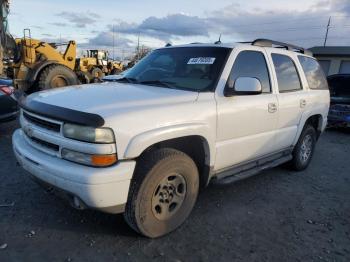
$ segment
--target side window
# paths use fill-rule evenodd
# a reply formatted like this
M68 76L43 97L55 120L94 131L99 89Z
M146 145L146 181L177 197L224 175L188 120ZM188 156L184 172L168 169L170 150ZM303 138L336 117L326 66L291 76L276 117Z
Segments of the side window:
M303 56L298 56L298 58L304 71L310 88L313 89L328 89L328 85L323 71L320 65L315 59Z
M341 64L339 73L342 74L350 74L350 61L341 61Z
M233 84L237 78L242 77L251 77L256 78L261 81L262 89L262 93L271 93L271 88L269 74L265 58L262 52L255 51L243 51L239 53L235 61L228 80L230 84Z
M285 55L276 54L272 54L272 59L274 64L277 77L279 92L287 92L301 90L302 86L300 80L296 67L292 59L289 57Z
M329 60L319 60L319 62L321 66L321 67L323 70L326 76L330 73L329 72L331 61Z

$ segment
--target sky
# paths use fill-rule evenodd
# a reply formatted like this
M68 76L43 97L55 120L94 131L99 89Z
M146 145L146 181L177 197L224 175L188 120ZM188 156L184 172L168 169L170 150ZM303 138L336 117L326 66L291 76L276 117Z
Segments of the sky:
M218 1L210 0L142 0L59 0L11 0L11 6L9 18L10 32L16 37L23 37L23 28L30 28L33 38L40 39L51 42L63 42L74 39L77 43L80 51L91 48L105 49L115 56L122 56L129 55L134 52L139 39L140 45L155 48L163 46L167 43L180 44L195 42L215 42L222 34L222 42L231 43L241 41L249 41L259 38L266 38L293 43L306 47L310 47L323 44L329 18L331 18L327 45L350 45L350 0L295 0L291 1L279 0L222 0Z

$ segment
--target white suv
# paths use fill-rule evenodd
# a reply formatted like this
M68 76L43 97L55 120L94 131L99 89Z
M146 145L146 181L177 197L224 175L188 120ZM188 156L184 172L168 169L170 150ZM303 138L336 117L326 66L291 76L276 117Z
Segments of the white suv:
M312 157L317 139L326 126L330 99L326 80L318 63L307 50L295 46L268 40L257 40L251 43L232 45L214 44L194 44L182 46L170 46L155 50L115 82L69 87L35 93L20 101L21 108L21 128L13 134L14 151L19 163L36 179L49 187L66 193L75 208L92 208L111 213L123 213L128 224L137 231L148 237L158 237L170 232L182 224L193 208L200 188L204 187L212 180L221 183L228 183L256 174L260 171L287 162L296 170L304 170L308 165Z

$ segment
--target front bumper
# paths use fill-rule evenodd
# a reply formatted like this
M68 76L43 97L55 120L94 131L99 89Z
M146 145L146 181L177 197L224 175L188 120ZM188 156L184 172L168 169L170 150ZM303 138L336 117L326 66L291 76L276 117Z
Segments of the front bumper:
M80 200L86 206L90 208L96 209L110 213L120 213L124 211L124 207L127 201L130 183L136 163L135 161L123 161L111 167L103 168L97 168L89 167L77 164L52 156L50 156L34 148L27 143L24 137L22 130L18 128L13 135L13 147L16 158L23 168L31 174L37 179L56 188L63 190L72 196L74 201Z

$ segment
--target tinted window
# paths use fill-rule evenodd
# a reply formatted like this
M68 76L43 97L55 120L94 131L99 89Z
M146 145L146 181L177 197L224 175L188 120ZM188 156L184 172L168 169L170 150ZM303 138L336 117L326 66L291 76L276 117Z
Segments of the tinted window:
M298 58L301 64L308 82L310 88L313 89L328 89L328 87L327 82L325 78L324 73L319 64L316 60L308 57L303 56L299 56Z
M330 67L330 65L331 61L329 60L319 60L319 62L326 76L327 75L328 75Z
M350 98L350 75L334 75L328 77L328 81L329 85L330 93L332 97L345 97Z
M342 74L350 74L350 61L343 61L342 60L341 65L339 73Z
M193 91L205 91L214 90L227 59L232 49L220 47L175 47L173 48L165 48L156 50L152 52L138 63L125 74L124 77L116 81L125 81L126 78L131 79L134 84L148 85L167 88L172 88Z
M278 82L278 87L280 92L285 92L298 90L302 89L302 88L297 70L294 63L291 58L287 56L278 54L272 54L272 57L275 68L276 73Z
M267 66L266 61L264 56L261 52L253 51L242 51L237 57L233 66L228 83L228 84L233 85L237 78L242 77L253 77L259 79L261 83L262 87L262 92L267 93L271 91L269 75Z

